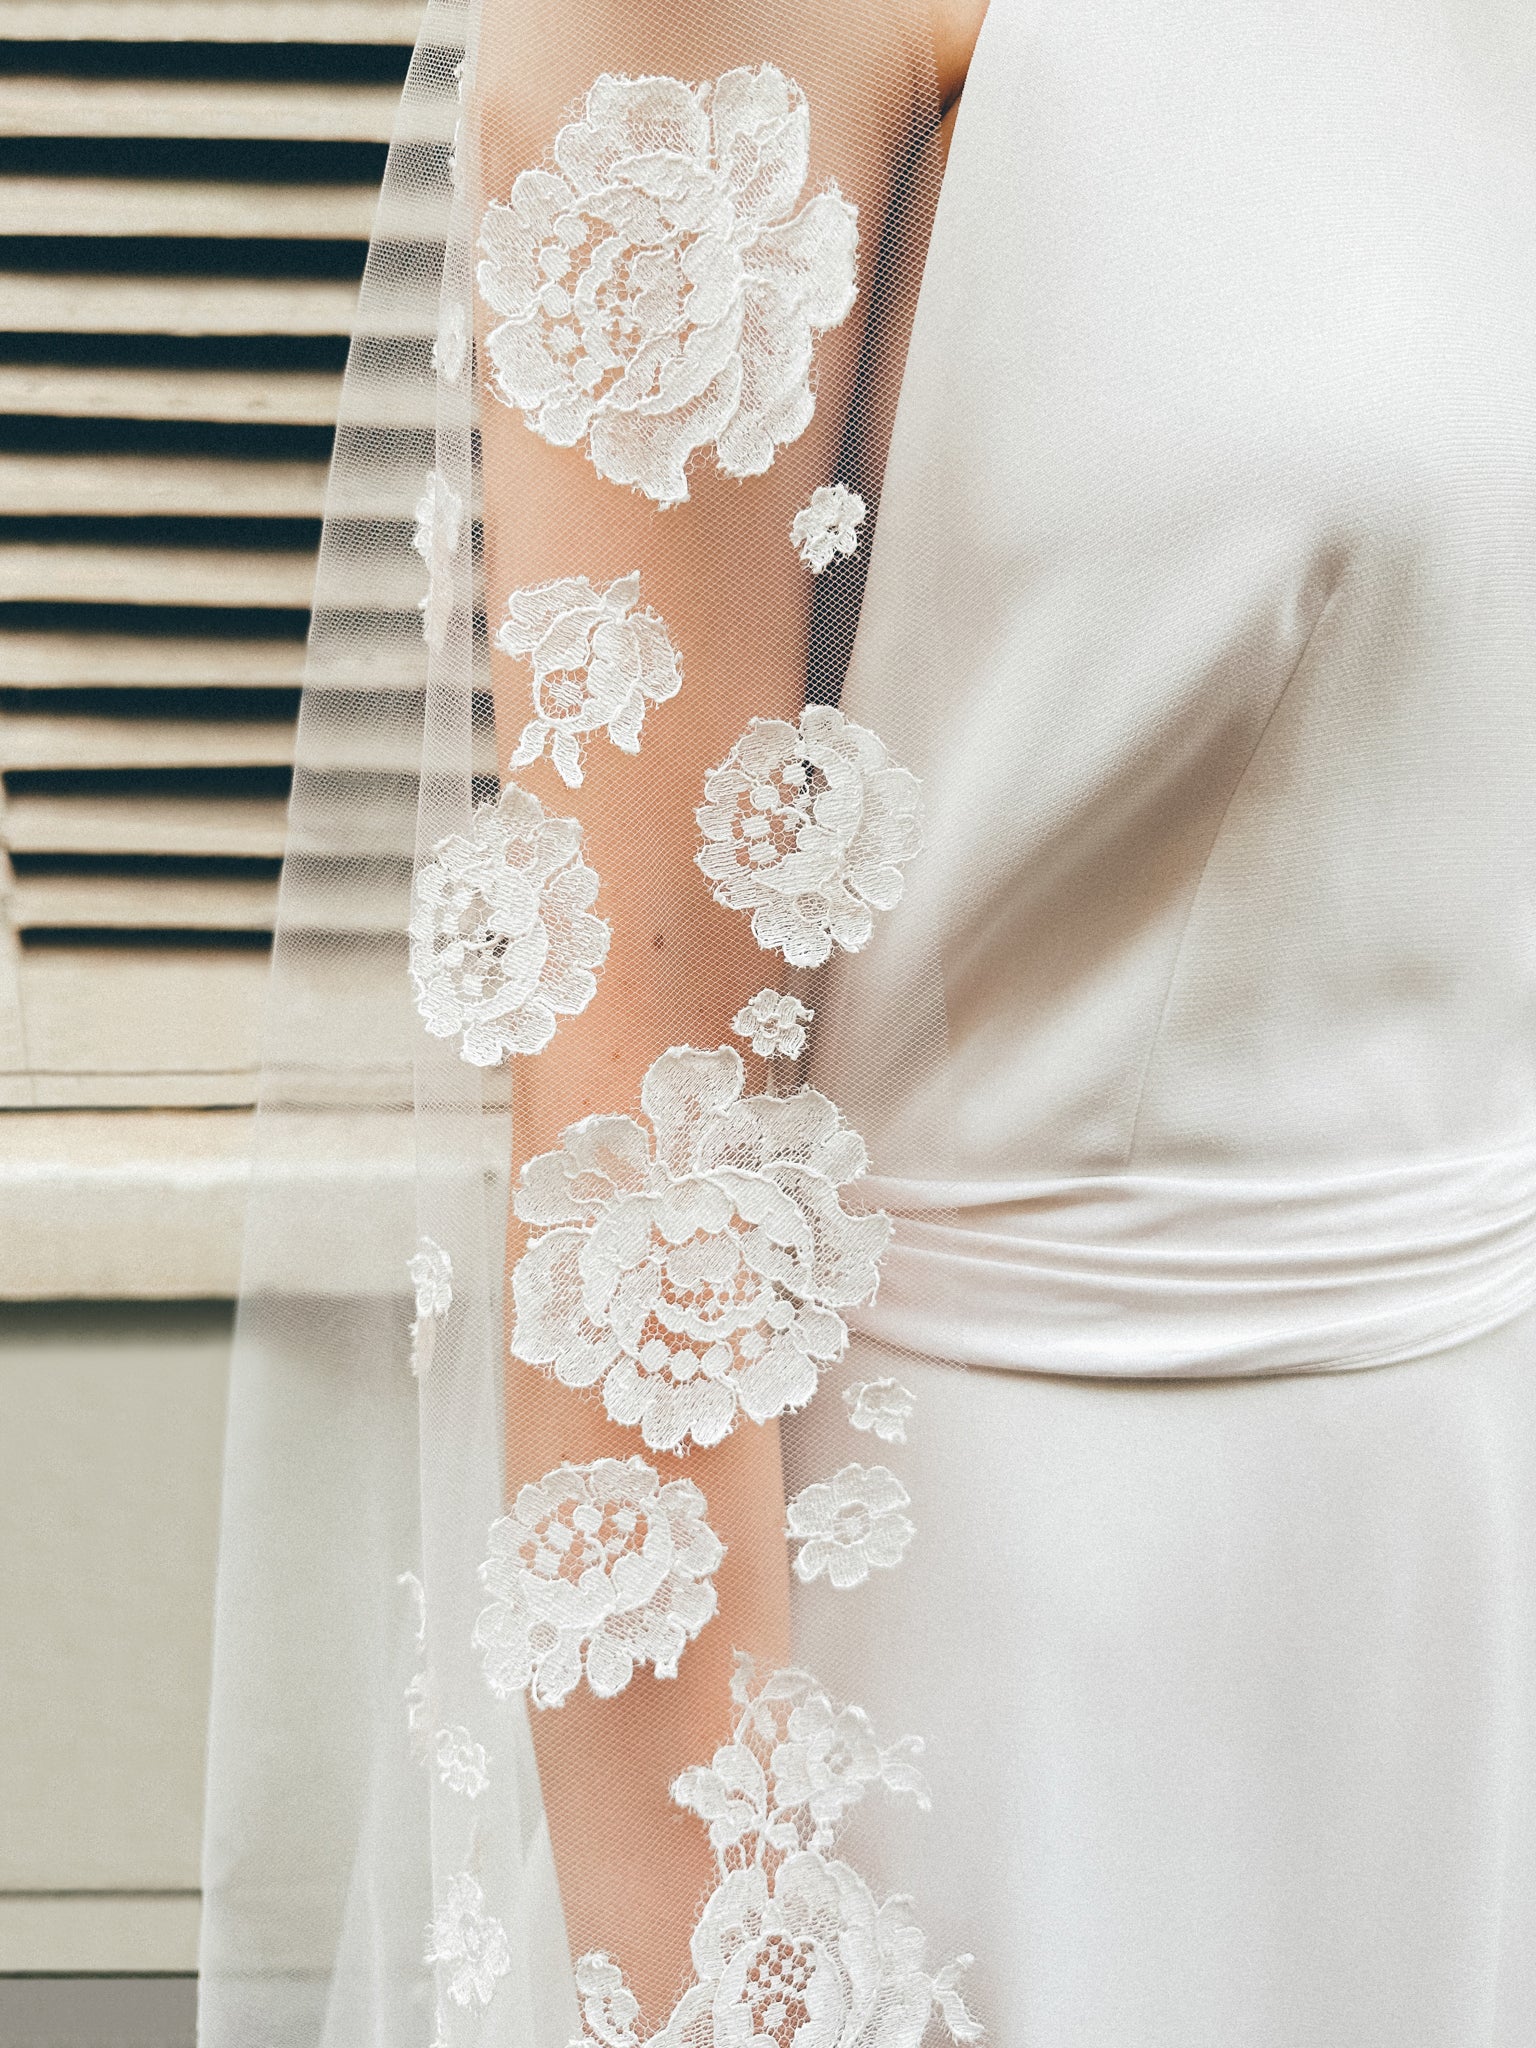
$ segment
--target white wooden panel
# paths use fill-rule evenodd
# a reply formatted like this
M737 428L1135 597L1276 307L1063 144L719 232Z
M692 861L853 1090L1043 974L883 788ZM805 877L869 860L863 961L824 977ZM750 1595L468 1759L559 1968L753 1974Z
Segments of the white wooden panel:
M141 1896L108 1893L37 1897L0 1895L0 1972L39 1978L58 1975L121 1975L190 1973L196 1969L200 1902L196 1893ZM27 2048L40 2048L40 2037L34 2032L24 2037Z
M267 184L216 181L0 176L0 218L11 235L339 239L367 239L373 223L378 193L373 185Z
M202 1298L234 1295L238 1285L240 1240L250 1141L250 1115L245 1110L128 1111L106 1118L40 1112L0 1118L0 1300Z
M0 412L72 417L133 418L274 424L331 425L335 419L342 384L340 374L313 371L197 370L20 364L0 364Z
M323 462L241 460L153 455L0 454L0 512L17 515L320 517L329 466Z
M0 1552L7 1560L0 1582L0 1719L8 1738L0 1747L0 1888L10 1891L196 1891L204 1729L208 1686L218 1490L230 1327L228 1310L201 1306L89 1309L73 1305L0 1310Z
M411 44L423 22L423 7L415 0L0 0L0 40L282 42Z
M346 280L306 280L0 272L0 304L8 331L32 333L159 333L182 336L231 335L344 335L351 332L358 286ZM421 305L407 310L404 332L425 334L434 331L436 306L424 292Z
M24 792L8 798L2 821L6 844L18 853L155 854L276 857L283 851L287 804L278 798L34 793Z
M19 930L41 927L152 930L272 930L277 906L277 882L267 877L188 877L171 874L65 874L18 875L12 888L12 917Z
M388 142L401 93L392 86L167 79L0 76L0 136L164 137ZM453 129L446 107L436 127L446 141Z
M294 687L303 679L304 647L300 641L55 633L0 633L0 682L9 687L68 687L103 685L155 687Z
M0 543L0 600L308 608L313 594L315 557L309 552L167 549L58 544Z
M225 1093L226 1076L248 1074L257 1064L259 1019L269 966L266 951L168 947L138 950L128 946L52 945L23 948L21 963L22 1006L32 1074L113 1074L149 1077L203 1074L219 1078L221 1100L250 1101L248 1079L233 1094Z
M0 719L0 769L100 769L129 767L284 766L292 760L294 728L292 719L111 717L42 709L8 714Z

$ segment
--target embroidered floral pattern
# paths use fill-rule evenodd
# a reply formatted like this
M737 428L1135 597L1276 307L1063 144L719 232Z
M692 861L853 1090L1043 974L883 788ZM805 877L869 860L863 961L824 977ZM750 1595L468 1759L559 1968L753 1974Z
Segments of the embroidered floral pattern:
M492 1599L478 1618L474 1634L491 1688L501 1697L527 1688L538 1706L558 1706L583 1677L598 1697L612 1697L628 1686L636 1665L652 1665L658 1677L675 1677L682 1652L716 1610L713 1578L724 1549L704 1519L705 1497L690 1480L661 1481L650 1465L635 1457L557 1468L541 1482L521 1487L511 1513L491 1525L489 1556L479 1574Z
M849 1410L851 1426L858 1431L872 1432L882 1441L900 1443L906 1442L906 1424L915 1409L915 1396L895 1378L885 1377L851 1384L844 1392L843 1399Z
M814 1011L794 996L764 988L738 1011L732 1021L732 1031L750 1042L753 1051L763 1058L797 1058L804 1050L807 1026L813 1019Z
M487 1911L483 1891L475 1878L467 1872L449 1878L429 1929L425 1961L443 1970L446 1995L458 2005L489 2004L498 1981L511 1970L511 1951L503 1924Z
M511 763L515 768L539 760L548 746L555 767L568 787L582 784L583 736L605 730L616 747L636 753L647 702L659 703L675 695L682 681L681 664L661 619L652 609L637 610L640 580L637 572L614 580L600 593L586 577L566 578L513 593L496 639L503 652L532 662L535 716L525 725Z
M607 1413L659 1450L718 1443L734 1425L738 1409L760 1422L804 1405L814 1393L821 1366L842 1355L848 1332L838 1310L871 1299L891 1225L883 1213L857 1215L842 1207L841 1191L867 1168L865 1147L826 1097L807 1087L785 1097L743 1096L743 1062L732 1048L673 1048L654 1062L641 1085L646 1124L624 1115L591 1116L563 1132L560 1148L526 1163L514 1200L517 1216L540 1229L514 1270L514 1354L573 1387L601 1386Z
M462 303L455 299L446 299L441 308L438 328L431 354L433 369L450 385L457 385L468 358L470 341L467 312Z
M759 474L809 423L815 408L810 375L815 335L842 322L855 298L856 210L829 184L794 212L809 173L809 108L800 87L770 64L691 87L674 78L601 76L588 91L582 117L559 130L549 168L526 170L482 218L477 276L481 296L501 320L486 339L495 393L549 443L585 447L599 475L637 487L663 506L688 498L687 465L695 452L712 447L719 468L735 478Z
M408 1736L411 1753L416 1760L425 1762L428 1750L428 1735L433 1709L431 1679L425 1660L427 1629L425 1589L419 1577L413 1571L397 1575L396 1583L407 1590L412 1600L415 1646L423 1661L404 1689Z
M905 1488L888 1468L849 1463L829 1481L807 1485L788 1504L788 1534L801 1543L793 1564L797 1577L806 1584L825 1574L836 1589L844 1590L864 1582L871 1569L895 1567L904 1555L914 1533L914 1525L903 1511L911 1502Z
M410 1327L411 1351L411 1368L416 1377L422 1377L431 1369L438 1326L452 1305L452 1265L448 1253L430 1237L423 1235L418 1241L418 1251L407 1261L407 1273L415 1292L415 1318Z
M434 472L416 506L412 546L428 567L428 589L419 602L426 642L436 652L444 647L453 605L453 564L462 529L463 503L441 475Z
M419 1011L433 1036L461 1038L461 1057L475 1066L493 1066L510 1055L536 1053L551 1040L558 1015L580 1014L596 991L594 971L607 955L608 925L587 911L597 892L597 875L580 860L581 829L576 820L548 817L533 795L510 783L497 799L477 806L467 832L442 839L416 877L410 926L410 965Z
M805 507L795 515L791 525L791 537L803 561L818 575L838 556L851 556L858 547L858 530L868 511L863 497L840 482L818 487Z
M439 1728L434 1739L434 1755L439 1778L446 1788L474 1801L490 1786L489 1759L483 1746L462 1726Z
M731 1740L716 1751L712 1764L684 1772L672 1789L677 1802L707 1822L717 1859L718 1881L703 1907L691 1941L695 1979L647 2048L915 2048L935 2015L961 2044L982 2038L957 1986L968 1955L932 1972L926 1966L924 1937L905 1899L877 1900L864 1879L835 1853L838 1825L874 1785L926 1801L911 1741L882 1750L859 1711L836 1707L805 1672L779 1671L753 1692L750 1665L741 1665L733 1691L741 1712ZM639 2048L638 2009L612 1959L596 1952L577 1965L587 2042L606 2048Z
M821 966L836 945L854 953L868 943L875 911L892 908L903 894L901 867L920 845L920 795L916 778L889 760L881 740L830 706L808 706L797 724L754 718L726 761L706 777L705 802L695 814L705 842L696 857L720 904L750 913L758 945L781 953L794 966Z

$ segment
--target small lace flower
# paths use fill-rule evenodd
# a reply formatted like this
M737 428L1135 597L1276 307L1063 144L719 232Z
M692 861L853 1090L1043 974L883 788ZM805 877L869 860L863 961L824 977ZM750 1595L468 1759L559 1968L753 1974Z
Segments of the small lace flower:
M469 349L468 317L464 305L458 299L449 299L440 308L439 324L432 350L432 364L437 373L450 385L457 385L467 360Z
M871 1569L895 1567L904 1555L914 1533L914 1525L902 1511L911 1503L905 1488L888 1468L849 1463L828 1482L816 1482L802 1489L788 1504L788 1534L801 1543L793 1565L798 1578L807 1585L826 1573L834 1587L842 1591L864 1582Z
M724 907L751 912L753 933L762 948L779 951L794 966L820 966L836 945L854 953L868 943L875 911L893 908L903 893L901 865L919 849L920 786L908 771L891 763L879 738L830 706L808 706L796 726L782 720L754 719L725 762L706 777L705 802L695 814L705 841L695 859Z
M490 1785L488 1756L483 1746L462 1726L438 1728L434 1740L434 1753L439 1779L446 1788L472 1800L478 1798Z
M600 592L586 577L566 578L512 593L495 642L506 654L531 660L535 717L525 725L511 763L515 768L539 760L548 747L557 770L568 787L582 784L583 735L606 730L611 741L625 752L637 753L646 705L670 699L681 687L681 664L662 620L652 609L636 610L641 579L638 572L618 578Z
M732 1029L737 1035L750 1041L753 1051L763 1058L798 1058L806 1043L806 1027L813 1019L814 1011L794 996L764 988L738 1011L732 1021Z
M459 497L440 474L434 473L415 508L415 527L411 545L428 567L428 589L419 601L425 640L434 651L440 651L445 644L453 603L453 566L462 527L463 505Z
M816 488L807 506L796 514L791 524L791 537L803 559L816 575L825 570L837 555L850 556L858 549L858 530L868 511L863 497L840 482Z
M410 1753L419 1761L426 1761L428 1745L428 1731L433 1714L433 1690L431 1676L425 1662L427 1631L425 1590L419 1577L413 1572L398 1574L396 1583L410 1592L413 1608L415 1645L423 1660L404 1690Z
M767 63L692 87L675 78L602 76L589 88L581 117L558 131L549 168L527 169L482 218L477 279L484 302L502 319L486 340L495 394L554 446L584 446L599 474L669 505L688 498L687 466L696 452L712 448L720 470L737 478L761 473L810 423L814 408L811 374L815 336L845 319L855 296L856 211L830 183L795 211L809 172L809 107L798 85Z
M497 799L477 806L467 832L442 839L416 877L410 926L410 967L419 1011L434 1037L461 1037L461 1056L472 1065L493 1066L510 1055L536 1053L553 1037L557 1016L580 1014L596 991L594 970L606 958L608 925L587 911L597 892L597 875L580 860L581 829L576 820L548 817L534 796L509 783Z
M415 1291L415 1318L410 1327L412 1372L422 1378L430 1369L433 1361L437 1327L452 1305L452 1265L448 1253L430 1237L423 1235L419 1240L418 1250L407 1263L407 1272Z
M872 1298L891 1224L881 1212L861 1216L843 1207L841 1190L866 1170L866 1150L827 1097L807 1087L785 1096L743 1096L743 1061L729 1046L708 1051L673 1047L654 1062L642 1082L641 1103L650 1126L623 1115L592 1116L564 1131L559 1148L526 1163L514 1201L517 1217L542 1228L515 1267L513 1353L572 1387L601 1386L606 1412L657 1450L718 1443L734 1426L738 1411L762 1422L804 1405L815 1392L821 1366L841 1356L849 1336L839 1310Z
M587 2036L605 2048L638 2048L636 2024L640 2018L640 2005L624 1983L622 1973L609 1956L597 1950L580 1957L575 1967L575 1985L579 1997Z
M915 1409L915 1398L909 1390L894 1378L885 1377L851 1384L844 1392L843 1399L849 1410L851 1426L858 1431L872 1431L881 1441L901 1443L906 1442L906 1424Z
M663 1482L639 1457L557 1468L540 1482L521 1487L511 1513L491 1525L489 1557L479 1574L493 1601L479 1614L474 1633L492 1690L502 1697L527 1688L538 1706L559 1705L584 1676L594 1695L611 1698L627 1686L637 1665L652 1665L658 1678L675 1677L681 1653L716 1610L713 1576L724 1549L706 1522L704 1496L690 1480Z
M812 1689L791 1711L783 1740L774 1747L769 1767L775 1804L782 1809L804 1809L812 1824L812 1845L826 1847L842 1818L874 1785L911 1797L922 1811L932 1804L926 1782L913 1760L922 1750L921 1740L909 1737L887 1748L876 1741L866 1713L854 1706L835 1707L826 1694Z
M466 1871L449 1879L429 1929L425 1962L444 1968L446 1995L460 2006L490 2003L498 1980L510 1973L512 1957L503 1924L487 1911L483 1891L474 1877Z

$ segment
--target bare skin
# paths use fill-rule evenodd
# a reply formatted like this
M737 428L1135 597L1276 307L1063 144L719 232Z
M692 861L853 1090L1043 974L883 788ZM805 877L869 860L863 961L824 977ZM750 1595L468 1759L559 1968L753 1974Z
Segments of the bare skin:
M483 408L487 590L501 593L579 571L597 582L641 567L644 595L686 654L684 698L647 714L643 770L599 736L588 748L584 786L568 792L546 761L518 773L552 814L580 816L613 937L598 999L515 1074L515 1166L556 1144L562 1128L590 1113L635 1108L645 1068L669 1045L729 1045L733 1013L773 976L744 918L709 901L696 868L694 808L707 770L723 760L751 716L798 717L802 699L810 581L783 538L789 515L832 473L862 336L856 317L820 341L814 422L775 462L772 487L745 488L697 462L688 505L660 514L646 499L607 483L570 450L549 447L499 404ZM650 2026L659 2025L688 1975L687 1937L715 1867L703 1828L672 1804L668 1787L684 1766L707 1759L729 1730L732 1651L743 1648L766 1670L790 1661L789 1591L778 1427L739 1425L723 1444L682 1459L646 1452L664 1481L684 1472L703 1487L727 1556L716 1577L722 1619L691 1644L673 1681L641 1671L617 1699L598 1702L582 1687L559 1708L533 1712L533 1731L572 1955L602 1947L622 1961ZM754 0L668 0L664 8L607 0L523 0L516 52L496 42L507 10L488 8L481 76L498 81L481 123L486 192L505 195L518 170L541 159L550 136L589 82L592 48L616 71L712 76L753 49ZM641 1451L635 1432L609 1422L600 1404L511 1359L506 1378L508 1492L561 1464ZM882 135L860 65L833 51L817 76L818 32L794 66L825 136L851 138L850 166L833 166L864 221L882 219L890 194L870 165L896 161L904 134ZM986 0L931 0L940 91L952 116ZM504 758L527 717L527 670L497 654L491 666ZM869 0L860 34L879 36L881 0ZM752 563L721 603L723 567ZM525 1242L515 1223L507 1251L514 1265ZM769 503L775 545L762 544Z

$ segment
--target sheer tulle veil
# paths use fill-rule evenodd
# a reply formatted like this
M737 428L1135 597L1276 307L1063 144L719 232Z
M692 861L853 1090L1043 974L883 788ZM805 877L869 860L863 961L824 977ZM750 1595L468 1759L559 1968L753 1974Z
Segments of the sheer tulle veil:
M209 1770L201 2029L204 2048L454 2048L454 2044L879 2048L978 2035L963 1969L858 1853L867 1813L921 1867L926 1729L876 1728L841 1681L795 1660L801 1602L850 1602L916 1540L900 1470L912 1400L871 1316L913 1186L943 1183L945 1022L937 947L924 936L920 698L872 723L849 677L941 164L939 109L920 4L674 0L431 0L400 107L346 378L321 551L268 1015L228 1442ZM824 1384L855 1347L860 1376Z

